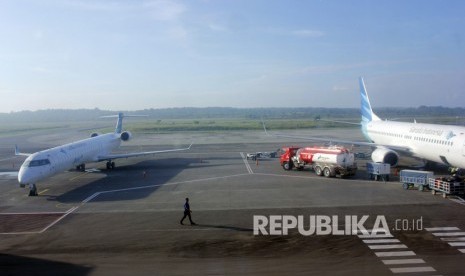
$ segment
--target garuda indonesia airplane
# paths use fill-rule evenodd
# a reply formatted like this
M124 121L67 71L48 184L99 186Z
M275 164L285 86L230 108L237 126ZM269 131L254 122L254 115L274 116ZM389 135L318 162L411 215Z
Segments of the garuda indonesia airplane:
M388 163L392 166L398 165L399 157L399 153L406 153L417 158L438 163L457 168L465 169L465 127L452 125L398 122L394 121L382 120L373 112L363 79L359 79L361 99L361 131L368 142L361 142L327 138L302 136L292 136L281 134L273 134L277 136L304 139L316 141L329 141L337 143L370 146L375 147L371 157L374 162L379 162Z
M162 153L189 150L192 144L186 148L172 149L132 153L112 154L115 149L119 148L121 141L127 141L132 138L132 134L128 131L122 131L122 122L124 117L130 117L120 113L116 116L106 116L109 117L118 117L115 132L100 135L94 132L90 138L48 149L31 154L19 152L16 146L16 155L24 155L28 156L20 168L18 175L18 180L22 188L29 184L30 189L29 196L37 196L37 190L36 183L58 173L74 168L84 171L86 163L95 162L107 161L106 165L107 169L111 169L115 168L115 164L113 160L121 158L127 158Z

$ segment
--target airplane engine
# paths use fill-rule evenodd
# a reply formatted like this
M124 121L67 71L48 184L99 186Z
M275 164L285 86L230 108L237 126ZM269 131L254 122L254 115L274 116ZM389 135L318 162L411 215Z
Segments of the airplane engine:
M95 137L101 134L97 133L93 133L89 136L92 138L93 137Z
M393 167L397 165L399 158L398 154L394 151L386 148L377 148L377 149L373 151L371 157L374 163L375 162L387 163L389 164Z
M128 131L123 131L125 132L122 132L120 137L122 141L128 141L132 138L132 134Z

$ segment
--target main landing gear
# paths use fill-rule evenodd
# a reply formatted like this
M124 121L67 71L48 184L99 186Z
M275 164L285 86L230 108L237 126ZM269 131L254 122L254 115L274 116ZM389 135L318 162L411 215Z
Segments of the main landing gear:
M108 161L106 164L106 168L110 170L110 169L114 169L115 167L115 163L111 161Z
M85 164L81 164L77 166L76 165L76 170L79 171L84 172L85 170Z
M29 192L29 196L38 196L37 189L36 185L34 184L29 184L30 191Z

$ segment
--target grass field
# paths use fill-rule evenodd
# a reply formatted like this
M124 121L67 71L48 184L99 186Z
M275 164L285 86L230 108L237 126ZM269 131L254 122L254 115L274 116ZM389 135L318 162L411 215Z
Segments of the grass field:
M261 120L245 119L231 119L227 118L221 119L216 118L212 119L169 119L161 120L149 118L128 118L124 120L124 129L136 133L162 133L176 131L225 131L248 130L259 130L263 129ZM95 121L70 122L70 123L57 122L23 123L12 123L0 125L0 137L33 133L43 131L58 132L62 129L75 128L80 131L88 133L93 132L105 133L114 131L115 124L114 120L104 119L99 119ZM358 126L354 125L323 121L317 121L311 118L307 119L269 119L265 120L267 129L272 130L295 129L330 128L357 128ZM418 123L427 123L454 124L458 121L456 117L422 117L416 119ZM346 121L354 123L359 123L360 118L331 118L331 120L340 121ZM398 121L413 121L413 119L401 119Z

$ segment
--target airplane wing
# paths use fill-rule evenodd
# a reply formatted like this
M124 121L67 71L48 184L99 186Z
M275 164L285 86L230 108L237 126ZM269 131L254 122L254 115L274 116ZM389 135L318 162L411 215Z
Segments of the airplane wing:
M352 125L356 125L360 126L362 124L358 123L345 121L332 120L322 119L317 119L317 121L330 122L336 123L347 124Z
M306 136L297 136L289 135L278 133L269 133L266 128L265 124L263 122L263 127L266 135L269 135L278 137L291 138L305 140L314 141L331 142L343 144L356 145L364 146L381 147L387 148L408 153L412 151L410 147L397 146L387 145L369 142L356 141L344 140L340 139L316 137Z
M173 152L189 150L191 148L192 144L192 143L186 148L172 149L164 150L152 151L142 152L132 153L114 154L99 156L98 159L99 163L101 161L118 159L123 158L137 157L140 156L151 155L161 153Z
M33 154L30 153L24 153L20 152L20 151L17 145L15 145L15 155L18 156L29 156Z

